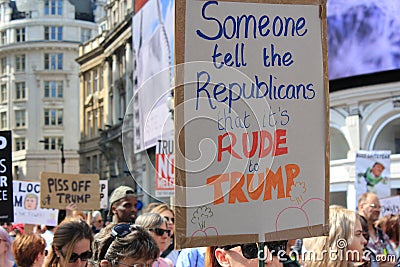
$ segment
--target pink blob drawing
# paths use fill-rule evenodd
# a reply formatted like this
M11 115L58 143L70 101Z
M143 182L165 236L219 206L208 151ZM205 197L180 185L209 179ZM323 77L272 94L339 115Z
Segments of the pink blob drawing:
M293 206L287 207L278 213L275 224L276 231L288 229L288 228L292 223L294 218L296 218L296 226L299 227L310 226L310 221L316 221L317 217L320 217L320 214L313 214L313 210L319 209L321 205L325 206L325 200L320 198L310 198L304 202L301 206Z

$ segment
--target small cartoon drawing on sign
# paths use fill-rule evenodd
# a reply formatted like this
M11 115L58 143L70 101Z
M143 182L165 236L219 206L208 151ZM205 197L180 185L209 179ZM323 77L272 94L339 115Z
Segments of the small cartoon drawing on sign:
M306 191L306 189L305 182L297 182L291 187L290 194L290 200L292 201L296 201L298 205L299 204L303 202L303 195Z
M389 180L385 177L382 177L382 173L385 168L383 164L379 162L375 162L372 167L368 167L366 171L363 173L358 173L358 175L359 183L362 178L364 178L367 185L367 188L368 192L372 192L376 193L375 186L381 182L384 184L387 184L387 180Z
M38 200L38 196L32 193L27 193L24 200L24 208L27 210L36 210L37 208Z
M195 231L192 235L192 237L197 236L217 236L218 238L218 231L216 227L210 226L206 227L206 223L209 218L213 217L213 212L211 208L206 206L202 206L197 208L193 214L191 221L192 224L194 224L198 225L199 229Z

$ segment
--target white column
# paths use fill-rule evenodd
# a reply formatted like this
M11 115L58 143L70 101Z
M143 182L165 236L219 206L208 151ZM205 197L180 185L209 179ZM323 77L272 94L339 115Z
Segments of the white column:
M119 92L118 86L117 85L117 81L120 77L119 72L119 64L118 60L117 55L114 54L112 57L113 60L112 65L112 71L113 97L113 102L112 100L113 106L113 124L117 124L119 122L118 118L120 117L119 110L120 112Z
M358 106L352 106L351 105L349 114L346 119L346 125L348 130L350 142L350 150L348 156L348 158L354 158L355 156L355 152L361 148L360 137L360 123L359 110Z
M105 115L105 124L111 125L112 123L112 103L110 97L112 83L111 74L111 65L110 63L107 59L104 63L104 67L103 72L105 79L104 78L105 90L106 90L105 95L104 111Z
M130 43L127 43L125 47L126 68L126 77L125 75L126 83L126 96L127 114L133 114L133 103L131 103L133 95L133 85L131 77L133 77L133 72L132 74L133 66L133 57Z

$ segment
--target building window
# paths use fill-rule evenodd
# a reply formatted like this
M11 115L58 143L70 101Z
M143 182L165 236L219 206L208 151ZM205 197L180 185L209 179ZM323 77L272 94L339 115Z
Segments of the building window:
M45 0L45 15L62 15L63 7L63 0Z
M25 55L16 55L15 58L15 67L16 71L22 72L20 71L25 71Z
M45 69L48 70L62 70L63 68L63 55L62 53L54 54L45 53L44 60Z
M60 145L63 144L63 138L61 137L45 137L44 140L44 149L47 150L55 150L59 149Z
M90 96L92 93L92 74L90 71L86 73L86 82L87 92L86 96Z
M0 68L1 74L6 74L7 68L7 59L6 57L2 57L0 60Z
M15 113L15 127L19 128L27 126L26 125L26 123L25 110L16 110Z
M0 34L0 44L2 45L6 45L7 43L7 36L6 31L1 31Z
M16 42L25 42L25 28L19 28L15 29L16 38Z
M44 112L44 122L45 126L62 126L63 124L63 109L45 109Z
M6 84L1 84L0 87L0 103L7 103L8 98L6 97L8 96L7 92L7 88Z
M81 42L83 43L91 39L92 31L91 29L81 29Z
M44 84L44 97L47 98L63 98L63 81L45 81Z
M26 97L25 86L25 82L16 82L16 88L15 99L19 100L27 98Z
M93 92L97 92L98 90L98 84L99 80L98 71L99 70L95 69L93 74L94 78L93 88Z
M92 117L92 113L93 112L89 111L87 113L86 119L87 117L87 137L92 137L93 130L93 126L92 124L93 122Z
M15 138L15 151L25 150L26 146L25 145L25 138Z
M49 40L53 41L57 40L59 41L63 40L63 27L59 26L58 27L54 26L46 26L44 27L44 31L45 37L44 35L45 40Z
M94 155L93 158L93 166L92 173L97 173L99 172L98 165L98 159L97 155Z
M7 127L7 113L5 112L1 112L0 115L0 125L1 129L6 129Z

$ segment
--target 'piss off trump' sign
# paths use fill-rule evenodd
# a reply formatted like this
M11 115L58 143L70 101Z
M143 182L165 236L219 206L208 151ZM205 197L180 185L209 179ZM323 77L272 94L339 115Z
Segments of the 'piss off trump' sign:
M325 234L327 229L329 184L328 95L326 30L326 0L263 1L194 1L176 0L176 11L176 49L175 128L176 139L175 158L176 174L175 199L177 219L175 244L180 247L192 247L290 239Z
M68 174L58 173L42 172L40 175L41 186L40 195L40 208L48 208L65 209L68 204L75 203L79 210L95 210L100 208L100 190L99 175L95 174Z

